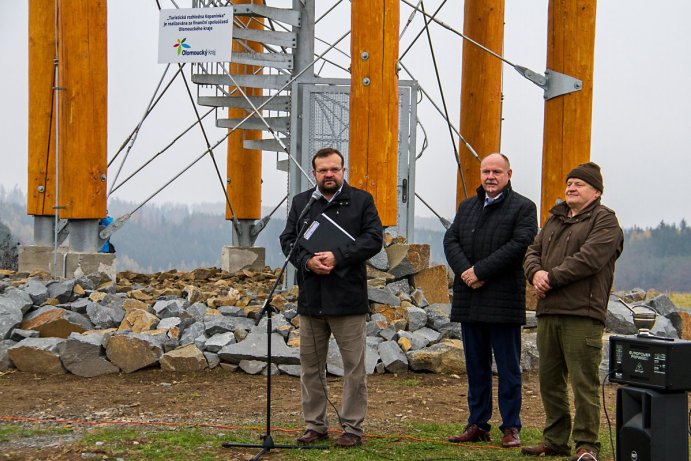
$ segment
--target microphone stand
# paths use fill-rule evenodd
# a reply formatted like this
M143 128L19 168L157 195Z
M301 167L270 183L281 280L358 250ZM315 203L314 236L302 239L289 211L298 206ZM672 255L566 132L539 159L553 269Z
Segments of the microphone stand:
M271 345L272 323L272 313L277 310L271 303L275 292L285 272L287 266L298 245L299 240L305 232L308 220L306 218L302 224L295 240L289 252L284 261L280 271L264 303L263 307L255 321L255 325L258 325L264 315L267 316L266 330L267 338L266 377L267 375L266 398L266 426L265 433L259 437L263 444L245 444L225 442L221 445L226 448L236 447L253 448L261 448L260 452L250 460L254 461L259 459L266 453L275 448L290 449L329 449L330 445L276 445L271 435L271 368L272 362ZM310 201L300 215L299 223L307 213L313 202L314 201Z

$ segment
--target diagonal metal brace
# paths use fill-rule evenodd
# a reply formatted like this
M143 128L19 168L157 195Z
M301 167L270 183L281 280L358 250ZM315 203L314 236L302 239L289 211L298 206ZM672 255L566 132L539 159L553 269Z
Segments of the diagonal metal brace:
M131 213L127 213L124 215L119 217L114 221L106 227L99 232L99 236L101 240L106 240L111 237L113 233L121 228L131 217Z
M566 94L582 90L582 81L571 76L547 69L544 76L523 66L515 65L514 67L517 72L544 90L544 99L547 100Z

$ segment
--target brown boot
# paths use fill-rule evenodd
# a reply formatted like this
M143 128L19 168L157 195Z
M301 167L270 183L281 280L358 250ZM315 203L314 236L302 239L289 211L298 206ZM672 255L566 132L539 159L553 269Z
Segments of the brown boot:
M343 432L335 442L336 446L343 448L349 448L356 447L362 444L362 438L355 434L347 432Z
M521 453L525 455L534 456L566 456L570 453L561 453L553 449L547 445L543 442L533 446L525 446L521 448Z
M465 443L469 442L490 441L490 435L489 431L483 430L478 425L473 424L466 427L463 433L457 436L452 436L448 438L448 441L454 443Z
M503 431L504 435L501 442L503 448L515 448L519 447L521 443L520 434L519 430L516 428L505 428Z
M298 444L304 445L308 445L317 441L329 439L328 433L320 433L311 429L309 429L304 432L302 436L298 437L296 440Z
M586 447L580 447L576 452L571 459L573 461L598 461L597 454L596 452Z

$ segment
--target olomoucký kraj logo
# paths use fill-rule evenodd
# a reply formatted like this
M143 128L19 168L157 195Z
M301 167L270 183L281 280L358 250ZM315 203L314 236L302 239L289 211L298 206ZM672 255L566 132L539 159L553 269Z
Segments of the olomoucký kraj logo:
M187 39L186 38L186 37L181 39L177 39L177 42L172 46L177 49L177 55L180 56L183 48L188 49L192 47L189 44L185 43Z

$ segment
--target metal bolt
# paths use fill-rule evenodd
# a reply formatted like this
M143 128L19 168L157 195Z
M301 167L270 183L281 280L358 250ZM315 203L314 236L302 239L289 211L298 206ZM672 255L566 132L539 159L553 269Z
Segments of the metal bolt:
M101 181L104 182L105 182L107 178L105 174L101 174Z
M363 85L365 86L369 86L370 82L370 81L369 77L364 77L362 81Z
M361 59L364 61L368 60L369 56L368 52L367 51L363 51L361 54Z
M45 192L45 188L42 184L41 186L38 186L38 191L39 193L43 193Z

